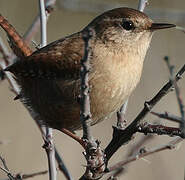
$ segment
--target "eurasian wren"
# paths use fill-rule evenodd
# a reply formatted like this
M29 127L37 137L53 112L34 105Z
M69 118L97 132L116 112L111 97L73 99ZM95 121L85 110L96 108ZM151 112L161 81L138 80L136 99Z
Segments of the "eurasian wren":
M64 38L58 40L36 51L31 55L18 61L6 69L14 74L18 83L21 88L21 92L20 96L22 101L31 108L34 112L38 114L42 122L50 127L60 130L63 128L70 130L76 130L81 128L80 115L80 108L78 100L80 92L80 62L84 53L84 42L81 34L89 27L93 28L96 34L93 44L91 63L91 69L89 76L89 83L91 87L90 96L91 102L92 124L95 124L106 118L119 109L123 103L130 95L140 80L142 71L144 58L150 43L152 35L154 30L174 27L174 24L165 24L153 23L151 19L141 12L130 8L118 8L106 12L97 17L86 27L81 31Z

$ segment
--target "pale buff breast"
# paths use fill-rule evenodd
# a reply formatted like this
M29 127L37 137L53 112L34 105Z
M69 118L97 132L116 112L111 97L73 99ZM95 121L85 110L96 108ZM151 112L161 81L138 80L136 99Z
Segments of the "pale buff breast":
M91 96L91 109L94 119L93 118L94 123L97 121L102 120L107 116L118 110L121 106L134 90L140 80L142 71L144 58L149 45L149 43L143 45L137 46L137 43L135 49L129 52L125 53L125 49L122 49L119 47L113 51L105 49L107 47L98 46L95 48L94 55L99 54L94 60L93 67L93 71L90 76L90 83L92 87ZM95 86L98 84L102 84L102 86ZM106 60L109 63L105 63ZM101 53L98 52L101 51Z

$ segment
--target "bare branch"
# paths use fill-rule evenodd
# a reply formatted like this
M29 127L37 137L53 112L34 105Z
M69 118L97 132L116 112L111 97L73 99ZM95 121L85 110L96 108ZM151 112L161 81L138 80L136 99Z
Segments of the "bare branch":
M46 170L45 171L35 172L37 173L26 174L21 175L19 174L15 176L19 179L20 179L20 177L23 179L33 178L34 177L47 174L49 172Z
M45 4L44 0L39 0L39 5L40 15L41 31L41 47L43 47L47 45L47 19L46 15Z
M80 109L80 119L82 124L83 130L83 139L85 140L86 144L86 149L84 153L84 155L87 161L87 165L85 174L79 179L82 180L93 179L97 179L101 178L105 169L105 164L104 153L101 149L99 145L100 144L99 142L94 140L92 133L90 129L91 123L90 100L90 95L89 97L90 90L89 81L88 83L89 78L88 74L90 70L90 62L92 55L93 41L95 36L95 32L92 28L87 28L82 33L82 35L85 45L84 55L81 61L80 80L81 78L81 88Z
M169 149L169 150L174 149L176 145L182 141L184 140L181 138L175 138L175 139L171 141L167 144L162 145L158 147L152 148L154 149L146 150L145 148L145 151L139 154L133 156L125 160L119 162L112 166L107 169L107 172L110 172L115 170L129 163L142 158L149 155Z
M47 127L46 128L46 138L45 145L44 145L47 155L48 159L49 171L50 180L56 180L57 178L57 174L55 160L55 150L53 142L53 138L52 129ZM47 45L47 19L46 15L45 4L44 0L39 0L40 19L41 25L41 47L43 47Z
M147 123L143 123L145 124L140 124L136 127L138 128L137 132L143 133L146 134L152 133L150 134L166 135L173 136L178 136L182 138L184 138L184 134L182 132L179 128L171 127L169 127L161 125L155 125Z
M89 95L90 91L89 82L89 76L88 74L90 70L90 59L92 55L92 43L89 41L92 41L95 32L91 29L86 29L88 30L84 32L82 36L83 36L84 41L85 45L85 49L84 56L81 61L81 68L80 72L81 84L81 97L80 104L81 108L80 115L80 119L82 123L83 131L83 138L93 143L94 140L90 130L91 123L92 121L91 117L92 117L90 110L90 99Z
M67 135L76 141L85 149L86 149L86 143L83 139L76 135L72 132L64 128L63 127L60 131Z

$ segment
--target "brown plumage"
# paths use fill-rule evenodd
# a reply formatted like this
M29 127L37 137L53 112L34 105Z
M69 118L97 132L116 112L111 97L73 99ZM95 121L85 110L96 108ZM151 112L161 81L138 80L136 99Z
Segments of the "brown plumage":
M153 31L151 27L155 25L145 14L136 10L127 8L118 8L104 13L93 20L87 27L93 27L96 33L96 37L92 49L93 56L91 62L91 71L89 77L89 82L91 87L90 98L91 99L92 125L108 117L113 113L117 111L123 103L129 96L139 82L142 70L144 58L150 42ZM25 103L36 113L40 116L40 120L45 124L53 128L59 129L64 128L71 130L76 130L81 127L80 118L79 94L80 92L80 78L79 74L80 68L80 62L84 53L84 42L82 38L82 33L87 30L85 27L82 31L54 42L45 47L38 50L31 55L18 61L6 69L14 74L21 88L21 100ZM172 27L173 25L163 24L158 24L158 28L163 28Z

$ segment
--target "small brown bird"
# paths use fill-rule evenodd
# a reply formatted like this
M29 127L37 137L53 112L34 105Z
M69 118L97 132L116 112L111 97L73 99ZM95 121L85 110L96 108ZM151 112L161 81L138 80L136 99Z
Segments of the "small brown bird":
M143 66L143 62L151 40L152 35L155 30L174 27L175 25L171 24L153 23L153 21L142 12L128 8L118 8L106 12L95 18L89 25L79 32L58 40L36 51L29 56L18 61L6 69L14 74L17 81L21 88L20 99L36 113L38 114L42 123L59 130L65 128L72 131L81 128L80 115L80 106L78 101L80 92L80 62L84 54L84 42L81 34L90 26L95 32L95 38L93 44L91 63L91 70L89 76L89 83L91 87L90 96L91 101L92 125L95 124L108 117L113 113L119 110L124 101L128 98L140 80Z

